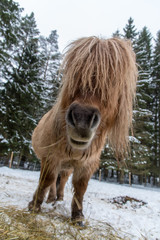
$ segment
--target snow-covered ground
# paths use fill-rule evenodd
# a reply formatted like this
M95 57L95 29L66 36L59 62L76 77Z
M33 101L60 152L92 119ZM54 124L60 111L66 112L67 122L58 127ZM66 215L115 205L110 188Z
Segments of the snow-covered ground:
M129 233L131 237L130 239L135 239L160 240L160 193L159 189L135 188L127 186L106 183L91 179L84 199L84 214L86 218L91 226L98 225L98 223L110 225L116 230L121 232L121 235ZM34 172L23 170L16 170L5 167L0 167L0 207L6 207L15 206L19 209L27 209L28 202L32 199L32 196L37 186L39 177L39 172ZM56 211L69 217L71 209L70 209L72 194L71 180L70 178L67 184L66 184L64 201L56 204ZM114 200L119 200L120 201L118 197L125 197L127 196L133 199L133 201L128 201L124 204L115 203ZM48 211L54 207L50 204L43 203L42 210ZM140 200L140 202L134 201L134 199Z

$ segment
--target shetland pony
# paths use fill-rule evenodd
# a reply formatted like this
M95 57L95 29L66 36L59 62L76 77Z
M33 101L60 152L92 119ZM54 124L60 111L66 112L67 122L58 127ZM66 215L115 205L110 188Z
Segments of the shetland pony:
M29 206L29 210L39 211L47 191L49 190L48 198L47 202L54 202L63 199L64 191L64 187L69 175L73 172L72 182L74 190L74 194L71 209L71 219L81 224L83 217L83 196L86 191L89 180L99 165L101 151L107 138L115 152L117 158L124 156L128 149L128 140L129 130L132 120L132 108L136 90L137 70L134 52L129 41L115 38L107 39L101 39L97 37L88 37L76 40L69 45L64 57L62 68L63 73L62 84L56 103L50 111L44 115L33 132L32 141L33 147L36 154L41 161L41 172L38 187Z

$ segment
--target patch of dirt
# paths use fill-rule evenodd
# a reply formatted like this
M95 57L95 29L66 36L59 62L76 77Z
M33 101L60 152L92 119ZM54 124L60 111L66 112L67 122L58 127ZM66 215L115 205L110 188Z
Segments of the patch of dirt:
M147 204L147 203L143 201L132 197L126 196L119 196L111 199L109 199L109 202L117 205L122 206L126 204L130 204L132 208L139 208Z

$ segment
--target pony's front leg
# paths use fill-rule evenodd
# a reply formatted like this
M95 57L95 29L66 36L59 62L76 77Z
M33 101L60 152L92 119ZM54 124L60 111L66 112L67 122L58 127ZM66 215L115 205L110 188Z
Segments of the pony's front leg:
M74 189L74 195L72 201L72 214L71 216L73 221L74 221L81 225L84 218L83 211L83 197L86 191L88 184L88 182L92 174L86 171L88 170L84 169L80 171L79 170L79 169L75 170L74 172L72 181Z
M50 185L56 182L58 170L57 171L57 166L53 166L53 164L49 164L49 161L47 161L43 160L41 166L41 171L40 175L39 184L37 189L33 197L33 199L29 204L28 206L29 210L37 212L41 210L41 205L43 201L47 191Z

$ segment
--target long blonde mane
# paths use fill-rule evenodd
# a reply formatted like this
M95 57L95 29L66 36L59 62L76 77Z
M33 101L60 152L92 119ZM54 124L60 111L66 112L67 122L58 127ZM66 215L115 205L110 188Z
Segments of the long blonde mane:
M114 116L114 120L108 129L108 138L116 152L121 154L127 150L128 143L127 138L129 134L129 127L131 126L132 118L133 99L134 99L136 90L137 72L135 57L130 41L116 38L106 39L102 39L95 37L89 37L87 38L82 38L73 42L69 45L64 58L62 66L63 71L62 86L59 96L57 106L61 105L61 109L66 108L77 97L82 96L87 99L87 96L95 95L102 105L105 112L106 119L110 116ZM104 132L107 128L107 123L104 127Z

